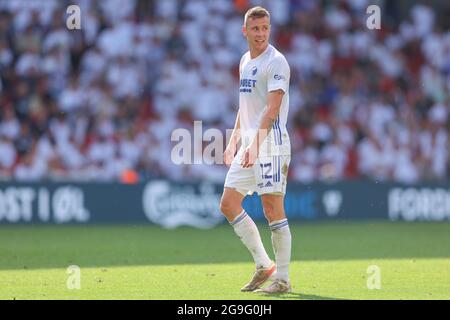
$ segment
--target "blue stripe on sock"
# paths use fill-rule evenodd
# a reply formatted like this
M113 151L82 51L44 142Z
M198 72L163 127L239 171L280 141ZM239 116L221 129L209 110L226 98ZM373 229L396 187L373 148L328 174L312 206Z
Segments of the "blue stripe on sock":
M275 227L288 221L287 219L284 219L280 221L275 223L271 223L269 226L271 227L269 228Z
M244 210L242 213L231 222L229 223L234 226L236 224L243 220L247 215L247 214Z
M282 228L288 226L288 221L286 221L284 222L279 224L275 226L271 226L271 231L274 231Z
M276 223L272 222L270 225L271 227L274 226L281 224L287 221L287 219L283 219L283 220L278 221L280 222L274 222Z

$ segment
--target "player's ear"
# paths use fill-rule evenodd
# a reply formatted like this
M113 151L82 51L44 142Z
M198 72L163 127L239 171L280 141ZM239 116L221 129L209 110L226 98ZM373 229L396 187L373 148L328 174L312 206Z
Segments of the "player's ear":
M247 37L247 29L245 25L243 25L242 28L242 34L245 36L243 37Z

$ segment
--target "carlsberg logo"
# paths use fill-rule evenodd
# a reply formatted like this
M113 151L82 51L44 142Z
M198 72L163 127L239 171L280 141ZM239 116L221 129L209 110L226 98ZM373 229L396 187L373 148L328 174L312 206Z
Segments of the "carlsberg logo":
M439 188L435 189L427 188L409 188L405 189L401 188L395 188L390 190L388 198L388 202L389 218L392 220L400 220L402 219L407 221L424 220L438 221L450 219L450 190L447 190Z
M147 184L144 190L142 199L144 212L147 218L152 222L160 225L166 228L175 228L182 225L186 225L201 228L209 228L213 227L224 220L219 208L220 194L216 193L213 186L209 184L201 184L197 193L194 187L189 185L179 186L174 185L166 181L152 181Z

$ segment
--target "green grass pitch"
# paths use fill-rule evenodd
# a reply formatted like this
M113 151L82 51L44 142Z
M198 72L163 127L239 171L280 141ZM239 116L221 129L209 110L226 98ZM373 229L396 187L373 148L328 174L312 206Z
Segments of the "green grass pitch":
M450 299L450 223L406 223L372 222L290 223L293 242L290 272L293 289L293 293L276 296L269 296L253 293L241 293L238 289L251 278L254 267L250 256L228 224L209 230L202 230L185 227L167 231L155 226L0 226L0 299L160 299L167 300L202 299L206 300L287 299ZM66 272L70 265L80 266L80 289L68 289L67 282L71 275ZM367 270L372 264L379 267L381 288L369 289L367 285L374 275ZM260 223L259 228L267 250L273 258L268 226Z

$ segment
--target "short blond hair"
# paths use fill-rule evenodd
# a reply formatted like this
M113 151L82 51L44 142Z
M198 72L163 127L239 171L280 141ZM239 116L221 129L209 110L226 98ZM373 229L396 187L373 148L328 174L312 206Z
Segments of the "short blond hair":
M250 8L246 13L244 19L244 26L247 26L248 19L251 18L259 18L268 17L270 20L270 14L268 10L260 6L255 6L257 7Z

